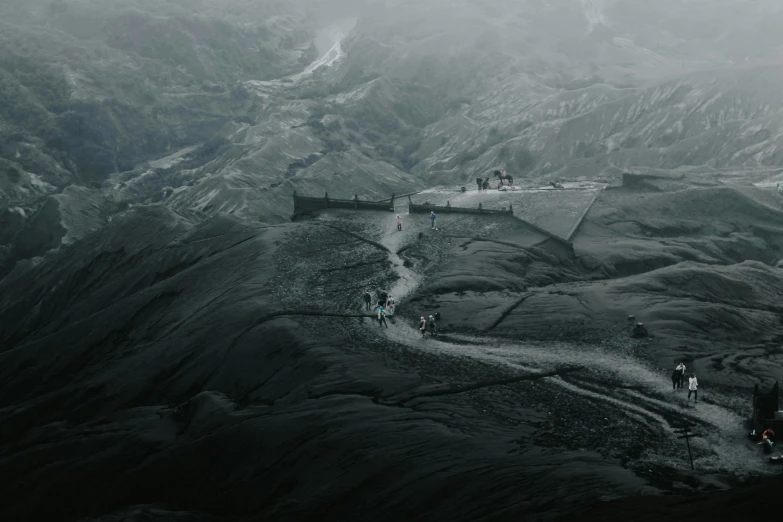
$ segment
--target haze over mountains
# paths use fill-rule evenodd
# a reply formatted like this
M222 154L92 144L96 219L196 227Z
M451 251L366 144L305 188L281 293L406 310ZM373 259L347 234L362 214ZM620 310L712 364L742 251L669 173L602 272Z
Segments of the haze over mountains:
M25 240L3 237L5 273L17 260L32 258L105 224L108 218L132 205L159 200L179 211L230 211L267 222L281 222L291 214L285 197L295 188L320 194L331 184L347 188L341 196L378 196L427 184L461 182L502 163L519 178L609 176L634 167L674 169L687 166L776 168L780 164L777 85L782 71L777 61L781 42L774 21L780 9L768 2L528 2L455 3L377 2L362 6L348 2L316 3L233 2L219 9L209 2L46 2L11 2L3 5L4 73L2 176L3 222L32 231L43 220L52 236ZM339 38L339 30L350 33L340 43L343 58L296 82L283 80L319 56L312 38ZM144 162L194 145L182 164Z
M8 516L113 519L171 520L347 519L378 510L388 519L499 520L513 515L562 516L596 500L665 492L703 492L768 472L736 443L750 387L782 377L779 262L783 257L783 204L772 188L783 176L783 34L783 7L770 0L572 0L568 1L326 0L22 0L0 3L0 395L0 476L16 483L2 493ZM291 193L377 200L441 185L452 191L504 166L522 188L578 180L608 184L570 246L515 221L451 220L440 235L421 236L406 214L404 233L393 237L386 213L329 213L293 224ZM712 401L692 411L654 387L673 359L686 357L712 387ZM403 315L380 334L357 302L365 288L410 291ZM686 417L711 433L696 449L703 475L684 472L672 428ZM410 325L425 311L444 311L447 337L424 348ZM654 335L649 344L626 340L625 319L638 312ZM431 497L448 491L456 501L432 506ZM566 199L523 202L558 209Z

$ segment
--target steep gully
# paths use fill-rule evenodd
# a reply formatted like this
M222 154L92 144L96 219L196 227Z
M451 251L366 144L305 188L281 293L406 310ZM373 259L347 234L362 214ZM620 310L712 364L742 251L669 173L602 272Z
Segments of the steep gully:
M332 65L345 55L342 49L341 43L346 34L339 32L336 36L336 41L330 49L301 72L287 78L295 83L296 83L305 77L310 75L316 70L322 67L328 67Z
M346 35L355 25L356 19L346 19L338 22L318 32L314 41L322 54L300 72L289 76L269 81L250 80L246 82L248 86L257 90L259 95L266 97L270 91L289 88L312 76L315 71L324 67L330 67L346 56L342 46L342 42Z

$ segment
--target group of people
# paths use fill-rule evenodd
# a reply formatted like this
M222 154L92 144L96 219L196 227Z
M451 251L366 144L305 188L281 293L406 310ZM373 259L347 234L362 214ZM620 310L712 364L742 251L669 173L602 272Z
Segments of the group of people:
M388 324L386 320L386 315L394 315L396 306L396 302L394 298L386 293L378 291L379 298L376 305L377 311L377 317L379 326L388 328ZM437 335L437 322L441 315L437 312L429 316L428 320L422 315L419 322L419 329L423 337L426 337L428 330L431 336ZM373 308L372 303L373 299L370 290L365 290L364 297L365 307L368 312Z
M489 187L490 183L490 179L488 176L486 179L480 178L482 177L477 177L476 180L478 191L487 191Z
M686 372L686 367L683 361L678 364L673 372L672 377L673 391L682 388ZM688 402L693 394L694 397L694 402L698 403L698 382L694 372L689 374L688 383Z
M379 292L379 298L377 304L377 315L379 326L384 326L388 327L386 320L386 315L394 315L396 306L395 299L384 292ZM372 296L369 290L365 290L364 299L366 310L370 311L372 307Z
M427 331L429 330L431 336L437 336L437 327L436 322L440 316L439 312L437 312L433 315L429 315L429 318L427 319L423 316L420 317L419 324L419 329L422 335L422 338L426 338Z

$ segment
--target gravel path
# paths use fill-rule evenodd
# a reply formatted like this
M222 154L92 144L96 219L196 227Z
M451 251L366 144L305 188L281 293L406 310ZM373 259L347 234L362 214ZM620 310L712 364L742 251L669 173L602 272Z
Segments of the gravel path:
M748 397L731 395L708 388L701 390L700 402L696 404L686 402L687 390L671 391L668 371L653 366L635 353L633 340L624 338L601 345L554 342L539 343L517 342L482 336L449 335L438 338L423 339L410 319L414 314L406 313L397 317L389 328L363 330L362 337L381 346L400 346L431 358L459 361L476 361L474 367L495 367L498 375L544 373L565 367L578 366L581 370L570 375L542 377L541 385L559 392L577 412L557 422L577 423L585 429L612 430L611 423L618 422L626 429L650 432L639 436L647 446L634 461L635 465L684 470L688 465L683 441L676 439L675 428L684 423L694 424L700 436L692 441L695 463L700 472L727 473L740 477L768 473L770 469L760 451L746 440L744 424ZM437 245L445 231L431 232L426 216L402 214L403 232L396 231L394 213L354 213L324 214L320 219L360 234L385 248L392 280L389 289L404 312L407 298L418 286L433 276L431 264L412 267L406 266L397 252L418 240L419 233L430 234L433 238L424 240L428 247L446 249L438 255L448 257L446 250L455 246ZM444 226L452 233L464 227L478 231L475 223L449 216ZM494 221L483 220L488 237L494 234ZM477 378L469 373L450 377L458 382ZM599 435L596 444L607 444ZM503 403L487 407L505 408ZM579 413L580 403L585 413ZM622 422L623 417L632 423Z
M695 463L702 472L727 472L737 475L771 473L769 467L756 448L749 446L745 439L744 417L740 413L720 405L733 403L733 399L711 390L705 394L703 389L698 405L687 401L687 390L672 391L667 376L631 355L617 352L616 347L566 343L515 343L484 337L449 335L444 338L423 338L414 327L398 325L386 333L391 340L425 351L449 357L468 357L489 364L527 373L541 373L564 367L577 366L583 368L582 372L565 376L545 377L546 381L577 395L604 403L608 409L619 411L652 428L662 428L673 444L677 443L675 429L685 423L694 424L702 436L691 441L697 456ZM680 455L673 456L650 447L643 460L652 464L680 467L686 465Z
M449 335L447 339L432 338L422 339L417 329L403 321L383 333L390 341L441 356L474 359L483 363L526 373L539 373L574 365L584 368L582 372L566 376L544 377L546 381L572 393L604 404L609 409L616 410L654 429L662 429L672 444L678 444L675 428L684 423L696 424L702 436L693 440L692 445L697 454L696 463L702 471L726 472L738 475L769 473L770 469L756 448L747 444L744 413L722 406L746 402L744 397L729 397L713 390L703 391L698 405L687 401L687 390L672 391L667 373L635 357L629 341L625 339L607 346L566 343L515 343L488 337ZM407 226L401 234L390 227L382 235L380 242L390 250L389 258L399 278L392 288L391 294L400 302L423 280L423 276L404 266L396 252L416 236L415 227ZM649 448L644 457L645 461L656 465L682 467L686 464L680 455L673 456L665 451L659 452L657 448ZM584 198L591 197L593 193L585 191ZM406 213L402 222L410 221Z

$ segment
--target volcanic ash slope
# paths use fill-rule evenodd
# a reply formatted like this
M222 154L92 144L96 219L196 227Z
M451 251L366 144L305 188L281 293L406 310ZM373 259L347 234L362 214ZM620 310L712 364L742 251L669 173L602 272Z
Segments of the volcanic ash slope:
M420 519L491 520L517 512L553 511L564 501L582 503L598 494L634 494L645 482L592 452L551 451L532 445L526 436L542 414L531 408L508 409L505 424L484 413L465 393L413 400L438 383L399 357L391 360L362 340L346 348L310 337L308 331L348 331L358 335L377 324L358 316L354 300L320 301L344 287L383 284L391 276L376 244L314 221L265 228L222 215L196 226L162 207L152 207L125 215L35 267L12 274L0 287L0 416L0 480L8 485L0 494L1 518L13 520L55 517L64 521L113 513L146 513L149 517L230 520L292 520L317 515L320 520L343 520L371 513L380 520ZM299 275L316 286L301 289L292 274ZM447 492L449 502L433 503L432 498Z

